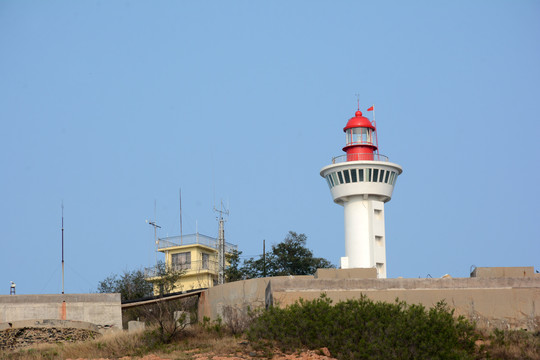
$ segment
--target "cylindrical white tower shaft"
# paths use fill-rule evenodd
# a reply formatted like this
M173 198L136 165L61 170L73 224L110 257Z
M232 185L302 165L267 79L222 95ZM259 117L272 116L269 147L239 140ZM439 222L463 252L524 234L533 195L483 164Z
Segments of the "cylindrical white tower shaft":
M378 278L386 278L386 249L384 203L390 201L397 176L402 173L402 169L399 165L389 162L387 157L373 152L377 150L375 127L367 118L363 117L361 112L357 111L356 116L350 119L344 130L347 134L347 144L344 149L348 154L333 158L332 164L323 168L320 173L327 181L334 201L344 207L345 245L345 256L341 258L341 268L377 268Z
M384 203L381 201L364 199L364 196L352 196L343 202L344 210L345 240L345 257L342 258L341 268L376 268L379 277L382 278L386 277L386 265L384 223Z

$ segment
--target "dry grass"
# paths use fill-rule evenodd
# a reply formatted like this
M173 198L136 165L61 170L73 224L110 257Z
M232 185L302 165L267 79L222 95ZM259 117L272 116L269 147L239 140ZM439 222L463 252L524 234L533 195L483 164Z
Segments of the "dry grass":
M0 359L13 360L73 359L117 359L123 357L141 357L150 353L163 357L178 359L192 359L198 354L211 352L215 354L232 354L252 350L246 345L239 344L243 341L238 338L213 331L209 331L198 326L194 326L193 328L183 333L172 344L161 344L156 336L152 335L151 331L130 333L126 332L111 332L92 340L74 343L40 344L14 350L0 351Z
M111 357L116 358L131 354L132 349L139 349L144 346L144 336L142 332L135 333L119 332L111 332L88 341L72 343L42 344L35 345L15 350L0 352L0 359L29 360L80 358L104 358Z
M515 359L526 360L540 360L540 332L533 333L522 330L504 330L506 331L496 330L489 334L484 333L482 338L486 339L480 351L486 354L482 359L492 359L511 360Z
M272 349L264 349L259 346L249 344L244 339L199 326L195 326L182 334L172 344L160 344L150 332L117 332L109 333L89 341L74 343L42 344L11 351L0 351L0 359L11 360L73 359L117 359L125 357L132 357L145 360L171 359L182 360L196 360L211 359L215 356L232 359L256 357L257 358L277 356L282 359L289 358L276 350L274 354ZM478 343L479 348L477 359L497 359L506 360L521 359L540 360L540 333L533 334L523 331L496 331L489 334L483 333L484 340ZM319 358L313 355L304 358Z

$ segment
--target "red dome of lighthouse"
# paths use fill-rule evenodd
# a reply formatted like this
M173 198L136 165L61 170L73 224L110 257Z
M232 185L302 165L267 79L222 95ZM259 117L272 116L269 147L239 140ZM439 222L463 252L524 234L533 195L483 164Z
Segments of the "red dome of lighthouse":
M362 112L359 110L355 112L355 117L350 118L346 126L343 130L345 133L347 129L354 128L362 127L369 128L375 130L375 128L372 124L370 120L367 118L362 116Z

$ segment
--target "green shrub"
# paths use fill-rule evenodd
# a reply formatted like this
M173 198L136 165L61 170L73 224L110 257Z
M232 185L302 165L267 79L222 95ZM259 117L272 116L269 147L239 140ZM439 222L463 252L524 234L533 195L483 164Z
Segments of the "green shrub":
M256 318L248 331L249 340L264 339L275 342L284 350L291 350L304 346L314 349L323 347L327 347L333 355L341 359L470 359L474 357L476 335L473 326L462 317L454 318L453 313L442 301L428 311L423 305L409 305L397 299L394 303L374 302L363 296L359 299L340 302L333 306L331 301L324 293L320 298L310 301L301 300L285 308L272 307L262 313Z

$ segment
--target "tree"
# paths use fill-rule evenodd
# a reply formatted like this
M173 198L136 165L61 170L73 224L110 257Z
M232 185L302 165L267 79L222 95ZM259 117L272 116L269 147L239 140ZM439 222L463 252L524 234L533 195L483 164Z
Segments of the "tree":
M226 282L231 282L241 280L243 279L244 275L240 267L240 256L243 252L236 250L232 250L232 252L226 255L226 258L228 265L225 271L225 278Z
M169 267L161 260L156 266L153 275L149 278L144 271L140 269L129 271L126 270L122 275L113 274L98 283L97 291L100 293L120 293L122 301L138 299L154 295L154 284L161 295L167 294L174 291L176 283L184 273L184 270L175 270Z
M98 283L97 291L100 293L121 293L121 301L132 300L152 296L153 292L153 288L152 284L146 281L144 273L145 272L140 269L129 271L125 270L122 275L118 276L117 274L111 275Z
M149 322L157 325L157 334L162 342L167 343L171 342L190 322L190 318L195 318L187 316L184 305L185 301L181 299L174 300L168 300L163 296L176 291L176 284L186 271L185 269L178 270L162 261L158 261L154 272L148 281L150 281L158 292L159 300L152 304L144 306L142 310L144 318Z
M264 270L266 270L266 276L306 275L311 275L315 273L318 268L334 268L330 261L323 258L319 258L313 257L313 252L306 247L307 237L305 234L298 234L290 230L284 241L276 245L272 245L271 251L266 255L266 259L261 258L257 259L251 258L248 260L244 261L244 265L240 270L246 278L254 278L264 276Z
M164 261L159 261L155 268L155 272L152 277L147 281L151 282L158 290L160 296L171 293L175 290L177 282L185 272L185 270L177 270L170 266L168 266Z

